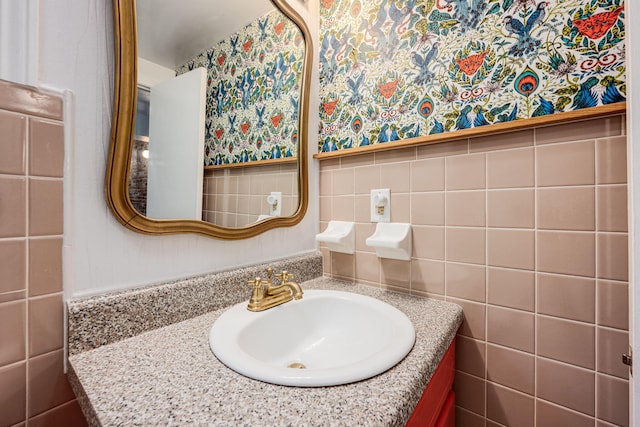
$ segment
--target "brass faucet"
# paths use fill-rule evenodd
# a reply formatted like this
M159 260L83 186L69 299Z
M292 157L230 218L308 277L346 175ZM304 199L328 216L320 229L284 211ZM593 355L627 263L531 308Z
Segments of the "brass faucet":
M267 280L257 277L247 283L253 287L253 291L247 309L253 312L263 311L294 299L298 300L302 298L303 293L298 283L289 281L294 276L286 271L274 276L281 280L281 285L272 285L273 270L270 266L267 270Z

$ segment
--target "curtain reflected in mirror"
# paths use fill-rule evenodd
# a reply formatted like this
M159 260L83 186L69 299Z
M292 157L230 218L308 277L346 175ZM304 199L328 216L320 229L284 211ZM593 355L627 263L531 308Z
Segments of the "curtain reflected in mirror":
M300 201L298 156L300 103L305 54L305 41L300 29L268 0L255 0L254 4L213 0L193 0L189 2L173 0L137 0L138 46L138 99L128 189L130 201L139 213L150 218L191 219L202 220L223 227L243 227L275 217L290 217L298 211Z

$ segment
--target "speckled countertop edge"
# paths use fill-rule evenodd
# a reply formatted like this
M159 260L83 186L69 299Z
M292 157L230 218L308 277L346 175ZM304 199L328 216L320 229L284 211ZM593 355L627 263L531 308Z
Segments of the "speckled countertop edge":
M87 298L67 300L68 338L68 354L73 355L137 335L143 332L166 326L238 303L250 295L246 282L258 276L265 277L266 267L272 267L275 273L286 270L292 273L296 281L303 282L322 276L322 256L318 253L306 255L200 276L174 281L163 284Z
M325 289L349 291L376 297L397 307L411 319L416 331L416 342L413 349L402 362L384 373L365 381L334 387L300 388L272 385L241 376L219 362L208 347L208 332L215 319L223 313L222 309L70 357L70 380L91 425L198 425L269 426L273 425L380 426L404 425L462 322L462 309L455 304L396 293L360 285L350 284L326 278L319 278L302 283L303 289Z

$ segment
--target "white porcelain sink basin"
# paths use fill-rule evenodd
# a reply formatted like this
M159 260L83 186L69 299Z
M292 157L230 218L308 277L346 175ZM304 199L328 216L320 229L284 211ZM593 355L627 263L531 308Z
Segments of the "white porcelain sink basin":
M400 362L412 348L415 340L415 329L406 315L394 307L377 299L354 293L320 290L306 290L301 300L292 301L259 313L247 311L246 302L234 306L225 312L214 322L209 335L211 349L219 360L233 370L248 377L279 385L312 387L344 384L368 378L383 372ZM302 364L304 368L288 367L296 364Z

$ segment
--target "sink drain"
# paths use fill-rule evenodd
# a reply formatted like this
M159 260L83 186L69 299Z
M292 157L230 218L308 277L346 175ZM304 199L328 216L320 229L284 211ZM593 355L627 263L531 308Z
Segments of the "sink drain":
M287 366L288 368L299 369L306 369L306 367L304 364L297 362L293 363L292 363Z

